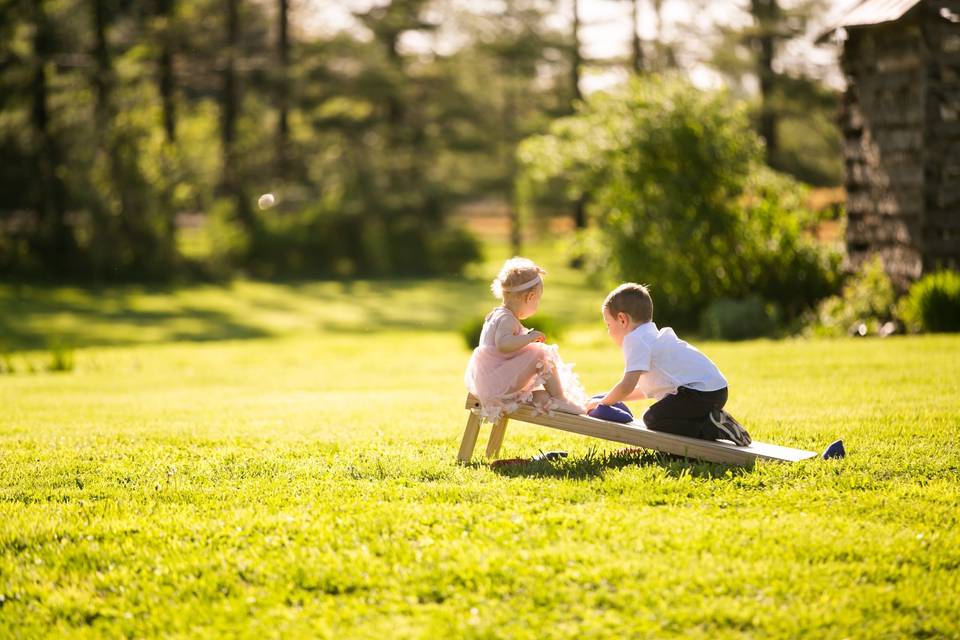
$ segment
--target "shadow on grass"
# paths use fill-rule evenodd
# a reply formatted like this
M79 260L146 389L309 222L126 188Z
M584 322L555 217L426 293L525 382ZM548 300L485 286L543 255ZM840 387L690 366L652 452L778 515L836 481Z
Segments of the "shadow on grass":
M464 277L414 279L277 281L239 281L217 285L116 285L103 288L29 283L0 284L0 352L47 348L53 339L74 348L101 345L114 346L175 341L193 342L266 338L291 328L345 334L368 334L385 330L408 331L456 331L468 318L481 319L496 302L487 291L487 280Z
M323 330L345 334L365 334L383 329L420 331L455 330L464 319L471 317L481 317L496 305L492 297L486 300L483 293L487 285L485 281L460 277L436 278L341 281L336 289L326 288L327 282L287 283L291 292L320 301L334 303L348 301L360 320L341 321L327 318L322 324Z
M53 338L72 347L139 344L144 342L237 340L267 337L275 334L257 315L284 315L296 318L302 325L313 319L315 329L341 333L361 334L384 330L449 330L478 306L476 292L483 289L484 283L462 278L435 278L418 280L271 282L266 288L246 287L240 294L230 283L221 287L122 285L104 288L31 284L0 285L0 352L47 348ZM177 295L197 288L199 302L188 303ZM329 304L347 310L348 320L325 312ZM224 310L214 307L231 298L238 303ZM151 328L150 338L146 338L141 328Z
M499 475L507 477L531 477L569 479L582 479L603 478L607 471L632 466L660 466L672 477L690 476L695 478L714 479L729 479L746 474L753 469L753 465L742 467L706 462L684 457L641 449L625 449L609 453L599 453L593 450L583 457L575 458L562 458L555 460L529 461L493 466L492 470Z
M108 310L96 308L95 304L82 304L32 300L26 303L7 307L8 313L0 314L0 334L3 348L14 350L44 349L55 343L78 347L97 345L116 345L137 344L145 341L137 335L137 328L153 327L187 319L196 324L196 328L187 330L170 328L164 335L165 341L194 341L198 342L257 338L271 335L266 330L246 324L220 311L185 306L172 311L151 311L126 308ZM32 323L36 319L45 316L55 316L65 314L72 317L70 326L58 331L56 337ZM99 323L124 327L124 331L91 335L88 331L87 323Z

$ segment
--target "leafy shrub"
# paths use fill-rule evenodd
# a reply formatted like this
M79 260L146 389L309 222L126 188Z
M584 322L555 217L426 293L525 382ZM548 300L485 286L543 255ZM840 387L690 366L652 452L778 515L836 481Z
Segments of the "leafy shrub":
M0 349L0 375L33 374L43 372L72 372L75 368L75 353L73 348L66 345L58 339L50 342L47 352L47 358L45 362L26 355L21 355L15 360L13 352L6 352Z
M575 116L555 121L548 135L530 138L521 145L520 156L529 180L542 185L560 174L569 178L576 194L589 192L601 242L591 239L583 247L599 246L599 256L587 256L585 263L603 271L608 280L651 282L656 288L655 302L661 316L676 325L694 326L709 302L719 298L745 299L753 294L778 304L791 319L837 289L839 256L817 245L804 231L812 216L803 207L803 190L798 183L763 166L763 145L752 129L743 105L733 104L726 92L701 92L684 79L645 77L618 93L591 95Z
M540 314L524 320L523 323L525 327L543 332L546 336L548 342L552 343L562 338L564 331L564 326L551 316ZM459 332L463 338L468 349L472 350L478 346L484 322L484 317L467 319L460 327Z
M902 299L898 308L898 313L908 330L915 332L960 332L960 272L944 270L925 276L912 285L907 295Z
M464 229L434 225L412 216L388 219L328 210L322 205L295 212L264 216L258 228L247 236L232 221L230 206L227 202L210 217L211 245L219 249L219 257L210 257L213 264L227 263L246 270L257 277L331 277L344 278L369 276L454 275L462 273L464 266L481 258L479 242Z
M74 370L75 363L74 350L56 340L49 348L49 361L47 365L47 370L51 372L69 372Z
M837 292L841 283L842 253L820 244L804 231L818 222L817 215L805 208L806 189L790 177L757 165L751 172L740 200L740 233L747 237L736 244L735 255L728 259L731 276L727 282L717 283L728 291L727 297L745 298L754 295L774 303L787 320L797 319L826 297Z
M478 261L482 258L481 247L477 239L465 229L453 227L442 233L428 235L428 244L434 271L441 274L461 274L465 266Z
M0 352L0 375L7 374L11 375L17 373L11 356L7 353Z
M885 271L879 256L865 263L860 271L852 275L843 287L840 295L830 297L822 301L815 313L808 316L806 333L810 335L835 337L845 335L858 335L879 334L888 332L893 315L896 296L891 282Z
M771 335L777 326L779 314L775 305L765 303L759 296L751 296L745 299L739 300L724 298L716 300L709 305L701 316L700 331L705 338L724 340L740 340Z

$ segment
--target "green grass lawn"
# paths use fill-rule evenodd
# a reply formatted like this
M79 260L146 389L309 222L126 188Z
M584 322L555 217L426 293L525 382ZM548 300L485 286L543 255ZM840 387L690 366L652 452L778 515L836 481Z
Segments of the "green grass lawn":
M832 439L845 438L848 459L734 468L617 452L617 445L512 422L502 452L508 457L557 448L571 452L567 460L494 470L483 463L454 464L464 421L462 374L468 353L451 326L490 307L480 276L465 282L240 284L165 290L0 287L0 324L16 373L0 378L0 637L118 636L395 638L710 637L960 637L960 487L960 337L938 336L868 340L702 343L731 381L731 408L757 439L821 451ZM558 268L544 306L573 323L560 347L592 391L617 381L621 362L595 311L602 297ZM25 371L25 362L43 363L50 335L77 346L71 372Z

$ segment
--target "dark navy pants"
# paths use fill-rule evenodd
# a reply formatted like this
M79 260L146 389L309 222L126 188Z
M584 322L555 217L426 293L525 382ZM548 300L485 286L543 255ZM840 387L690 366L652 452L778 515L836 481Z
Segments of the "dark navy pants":
M722 409L726 403L729 390L725 387L716 391L704 392L680 386L675 394L666 396L650 406L643 415L643 420L648 429L702 439L713 440L724 437L710 420L709 414L712 409Z

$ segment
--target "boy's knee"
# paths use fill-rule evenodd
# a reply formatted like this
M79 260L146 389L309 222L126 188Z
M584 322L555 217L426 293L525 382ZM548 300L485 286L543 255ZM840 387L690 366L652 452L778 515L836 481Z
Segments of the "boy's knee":
M642 414L641 419L645 426L651 429L655 429L658 422L657 417L655 412L652 412L649 408Z

